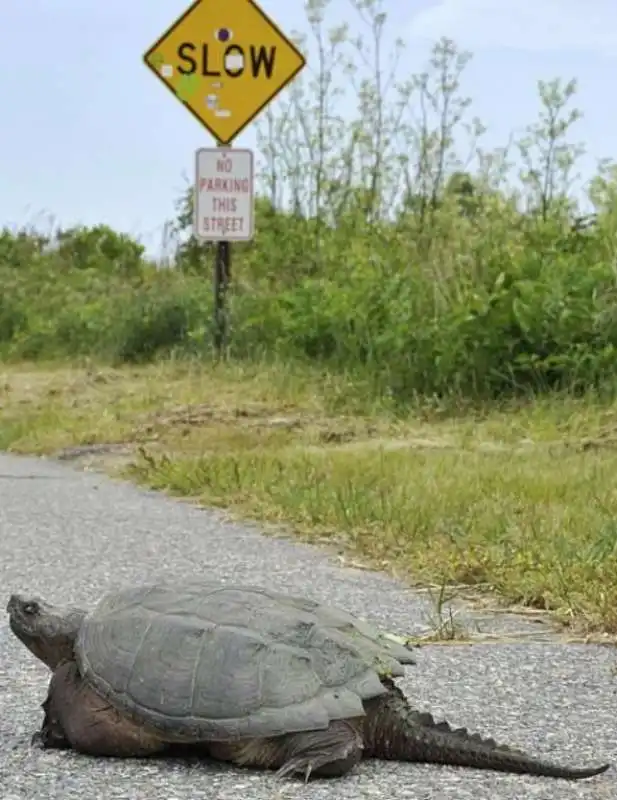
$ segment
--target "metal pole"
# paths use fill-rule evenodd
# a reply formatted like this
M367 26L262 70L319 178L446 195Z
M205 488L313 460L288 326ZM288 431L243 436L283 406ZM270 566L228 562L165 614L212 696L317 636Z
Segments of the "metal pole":
M227 343L228 329L227 294L231 278L231 243L227 241L217 241L216 246L214 272L214 341L217 357L221 358ZM225 147L219 142L217 147Z

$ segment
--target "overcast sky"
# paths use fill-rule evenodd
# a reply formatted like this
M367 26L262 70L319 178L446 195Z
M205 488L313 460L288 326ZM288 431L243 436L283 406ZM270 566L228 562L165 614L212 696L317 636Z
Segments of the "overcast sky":
M97 4L74 0L31 0L27 3L4 3L0 39L4 62L0 98L3 111L0 129L0 225L25 223L39 215L51 214L64 224L104 222L139 236L156 249L163 222L172 215L174 202L192 168L194 149L213 144L201 127L140 62L142 54L189 3L184 0L109 0ZM577 103L586 116L576 127L575 138L585 142L588 153L582 167L588 175L600 156L617 157L617 104L614 97L617 62L617 2L613 0L442 0L384 0L394 30L409 46L400 73L419 71L434 40L446 35L475 54L465 74L464 91L474 99L474 110L489 127L489 144L505 143L510 132L533 120L538 108L535 85L538 78L577 77L581 86ZM262 6L286 32L307 30L303 5L299 0L262 0ZM334 0L327 18L331 25L354 17L346 0ZM238 146L255 147L254 126L235 141Z

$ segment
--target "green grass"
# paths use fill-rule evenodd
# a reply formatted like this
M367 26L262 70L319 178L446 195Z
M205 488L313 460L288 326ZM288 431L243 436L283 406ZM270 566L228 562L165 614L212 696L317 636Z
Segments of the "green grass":
M457 583L496 593L505 602L552 610L563 623L584 631L617 631L617 522L616 454L617 405L557 395L498 409L453 415L418 405L403 417L374 402L361 411L351 385L343 378L281 367L164 363L140 368L91 369L24 365L5 368L0 380L2 411L0 447L23 453L53 453L67 446L115 442L131 444L129 462L105 458L104 469L119 469L143 484L264 522L282 524L291 535L337 547L375 567L394 571L414 583Z

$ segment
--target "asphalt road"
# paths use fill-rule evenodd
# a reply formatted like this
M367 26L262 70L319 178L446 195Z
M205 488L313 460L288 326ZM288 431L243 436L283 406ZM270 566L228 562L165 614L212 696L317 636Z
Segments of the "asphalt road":
M431 608L416 594L384 576L357 569L343 569L333 556L309 547L262 536L254 528L225 522L223 516L56 463L0 456L0 586L5 597L14 591L38 593L56 602L93 603L105 590L131 582L189 575L266 584L319 598L380 622L392 632L411 633L425 629ZM602 776L578 783L427 765L364 762L354 774L338 782L277 782L272 775L191 761L116 761L32 750L28 742L41 721L40 707L48 680L47 672L11 634L4 619L0 619L0 800L101 797L141 800L219 800L291 798L395 798L473 800L496 798L617 798L617 765ZM403 685L418 707L485 734L570 765L617 761L616 680L612 674L617 655L609 648L548 642L422 648ZM502 616L489 624L495 630L523 629L526 622Z

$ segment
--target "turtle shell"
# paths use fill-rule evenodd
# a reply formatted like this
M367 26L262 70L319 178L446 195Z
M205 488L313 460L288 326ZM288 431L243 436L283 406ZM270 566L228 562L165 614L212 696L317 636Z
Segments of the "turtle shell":
M414 663L409 649L389 639L372 626L343 611L306 599L277 593L258 587L192 582L181 584L159 584L126 589L106 595L85 619L79 632L75 653L80 671L92 687L123 713L154 728L171 741L220 741L269 736L327 727L331 720L364 715L363 701L385 692L380 676L401 676L405 665Z

